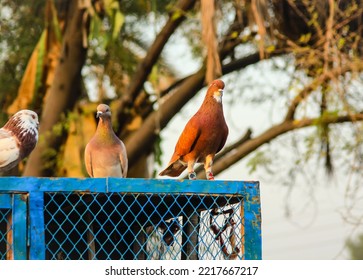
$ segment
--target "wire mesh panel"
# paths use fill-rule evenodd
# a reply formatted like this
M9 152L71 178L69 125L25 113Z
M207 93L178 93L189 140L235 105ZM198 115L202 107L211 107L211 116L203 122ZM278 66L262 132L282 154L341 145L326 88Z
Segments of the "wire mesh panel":
M12 253L13 249L12 238L11 239L12 233L11 211L11 209L0 209L0 260L12 259Z
M99 178L34 178L2 177L0 181L0 259L71 259L75 260L98 259L110 259L114 260L127 259L175 259L261 259L261 218L258 182L218 181L208 181L204 180L190 181L145 179Z
M242 245L242 221L240 213L242 197L237 195L227 196L172 194L165 193L157 194L123 193L94 193L90 194L69 192L59 193L46 192L45 197L45 224L46 258L51 259L230 259L243 258Z

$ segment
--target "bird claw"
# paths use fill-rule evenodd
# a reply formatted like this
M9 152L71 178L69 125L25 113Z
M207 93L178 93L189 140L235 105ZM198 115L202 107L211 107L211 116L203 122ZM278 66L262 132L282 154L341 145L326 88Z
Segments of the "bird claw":
M196 173L194 172L192 172L188 174L188 178L191 180L196 180Z
M214 180L214 176L212 172L207 172L206 176L207 178L207 180Z

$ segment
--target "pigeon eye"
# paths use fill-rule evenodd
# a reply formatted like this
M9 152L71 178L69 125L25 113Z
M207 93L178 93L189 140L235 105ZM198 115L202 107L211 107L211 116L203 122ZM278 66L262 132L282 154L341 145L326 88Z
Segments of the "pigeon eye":
M34 120L35 119L35 115L31 115L32 119Z

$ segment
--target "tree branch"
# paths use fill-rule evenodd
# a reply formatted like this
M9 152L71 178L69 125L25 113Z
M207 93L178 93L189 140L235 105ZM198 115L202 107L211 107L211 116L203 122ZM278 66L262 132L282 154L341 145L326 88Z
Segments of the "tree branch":
M275 138L283 134L293 130L307 127L312 126L318 123L328 125L335 124L339 124L349 122L363 121L363 113L358 113L358 114L335 117L333 116L325 116L322 118L309 118L298 120L285 120L281 123L270 128L263 133L256 137L245 142L237 148L233 150L233 152L218 160L214 162L213 168L213 172L215 175L223 171L237 162L261 146L271 141ZM206 178L202 171L197 174L197 178Z
M288 109L285 119L286 121L290 121L294 119L296 110L300 103L304 100L320 85L324 82L325 82L329 79L329 75L323 74L316 78L307 86L302 89L295 97L292 101Z
M120 128L124 125L120 122L124 119L123 115L123 111L127 106L127 104L130 104L135 100L139 93L142 89L145 82L153 66L158 59L165 45L169 39L174 33L178 26L183 22L185 18L184 14L193 7L196 1L194 0L179 0L177 4L175 5L174 10L170 15L168 20L162 29L156 37L153 43L150 47L144 59L140 62L131 82L128 92L123 96L119 105L117 109L117 117L119 121Z
M226 147L215 156L214 162L218 161L230 152L237 148L243 144L247 141L251 139L252 131L251 129L248 129L245 134L239 140L232 144ZM200 165L195 168L195 172L198 173L196 174L203 173L204 167L203 165ZM188 178L187 174L184 178L184 179L188 179Z
M219 44L219 56L222 60L233 51L233 50L240 42L240 40L233 37L232 34L241 32L241 25L238 21L237 15L233 23L232 23L223 39ZM222 65L222 72L224 75L229 73L240 69L252 64L257 63L260 59L258 53L257 53L235 60L234 60L226 65ZM163 97L168 94L177 89L182 83L195 74L191 75L183 78L176 81L167 88L160 93L160 97ZM149 112L147 115L153 112L153 108L157 101L153 101L155 102L150 102L149 107L143 110ZM275 53L271 55L278 55ZM123 126L121 125L118 127L120 128Z
M240 70L248 66L256 63L260 61L260 58L259 53L254 53L254 54L234 60L227 64L223 65L222 66L222 74L225 75L230 73L234 71ZM168 94L172 91L174 90L186 80L195 74L191 75L183 78L176 81L171 85L160 93L161 98L162 97ZM274 56L274 54L271 55Z
M354 69L351 65L347 65L347 66L334 69L330 71L325 72L317 77L308 85L298 93L292 101L288 109L285 119L287 121L292 120L294 119L296 110L300 103L304 100L319 86L323 84L328 82L330 80L336 80L336 76L337 77L346 73L350 71L356 71L361 70L360 66L359 69ZM356 64L355 67L357 67Z

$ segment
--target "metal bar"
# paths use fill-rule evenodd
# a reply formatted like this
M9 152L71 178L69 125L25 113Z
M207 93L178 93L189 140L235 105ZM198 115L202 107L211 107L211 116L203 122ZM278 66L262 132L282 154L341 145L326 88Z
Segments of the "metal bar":
M6 241L7 239L6 250L6 259L9 260L13 260L14 258L14 253L13 248L14 244L13 231L13 216L11 211L8 215L7 220L7 229L6 227L7 232Z
M182 260L199 260L198 251L199 244L198 240L199 236L200 220L200 215L197 213L191 213L193 214L187 216L183 216L183 224L182 247L182 253L181 251L182 257L181 255Z
M258 260L262 258L262 251L261 228L261 217L260 198L259 183L251 185L245 185L245 191L243 207L244 217L244 238L245 260Z
M1 238L6 242L6 246L5 250L6 254L5 259L14 259L14 251L13 243L14 245L13 230L13 211L9 211L13 209L13 195L11 194L6 194L0 193L0 209L4 209L8 210L6 217L4 213L3 221L7 220L6 221L6 237L4 236Z
M246 241L245 234L245 224L244 207L244 198L241 202L240 209L241 227L241 247L242 259L245 260L245 245Z
M202 180L181 180L159 179L152 179L130 178L126 179L114 178L109 178L108 183L109 184L108 188L109 192L119 192L121 191L135 193L153 193L157 194L162 193L205 194L232 194L241 193L240 182L236 181L222 181L214 180L216 181Z
M7 194L0 193L0 209L10 209L12 206L12 202L11 195ZM0 188L1 190L1 186Z
M13 258L16 260L25 260L27 257L27 248L26 244L27 232L27 194L17 194L13 196L12 218L13 226L12 234L13 240Z
M90 211L87 211L85 215L85 221L88 227L87 232L88 255L88 259L91 260L95 260L96 258L96 252L95 239L93 223L92 214Z
M51 178L23 177L0 177L0 192L37 192L41 191L46 192L68 191L91 192L107 192L107 178Z
M24 177L2 177L0 180L0 192L30 192L34 191L53 192L61 191L82 192L109 192L148 193L186 193L222 195L225 194L241 194L243 190L239 181L221 181L217 180L213 181L203 180L180 180L158 179L126 178L46 178ZM251 182L252 186L257 183Z
M39 260L45 260L45 236L44 213L44 192L29 192L29 218L30 228L29 226L30 234L30 242L29 255L29 259L34 260L38 259Z

